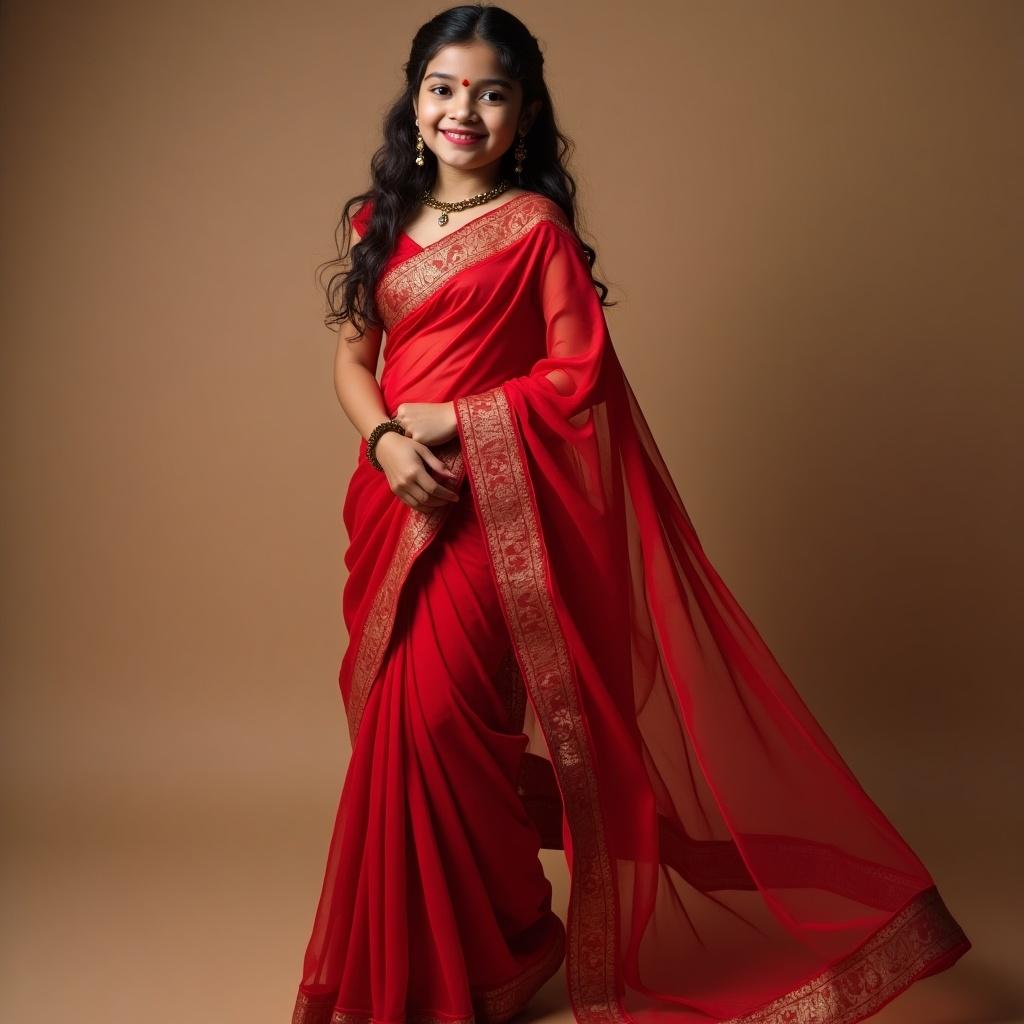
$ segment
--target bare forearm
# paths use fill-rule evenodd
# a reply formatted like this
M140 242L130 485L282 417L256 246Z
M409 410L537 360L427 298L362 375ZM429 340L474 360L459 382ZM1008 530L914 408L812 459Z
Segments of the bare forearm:
M389 417L376 376L367 367L356 361L346 361L335 371L335 388L340 403L345 413L364 439L368 438L374 427ZM546 374L555 387L562 394L573 391L572 379L563 370L557 369ZM449 411L454 425L454 407Z
M335 388L340 403L346 415L360 433L364 439L368 438L374 427L389 417L377 379L366 367L356 362L352 362L345 365L335 373Z

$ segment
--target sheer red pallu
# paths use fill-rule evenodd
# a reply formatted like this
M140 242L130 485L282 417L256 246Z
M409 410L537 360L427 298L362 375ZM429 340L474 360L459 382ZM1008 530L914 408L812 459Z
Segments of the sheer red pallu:
M709 562L617 358L583 252L561 208L544 196L525 192L424 247L402 234L375 295L387 335L381 386L389 412L402 402L454 401L459 435L434 451L459 474L460 503L417 513L396 498L361 448L343 511L349 544L343 610L350 640L339 674L353 747L293 1020L298 1024L361 1024L365 1021L502 1021L518 1011L564 959L571 1006L579 1024L670 1019L676 1024L850 1024L868 1017L918 979L949 967L971 947L924 865L863 789ZM538 848L564 849L572 881L564 930L550 909L550 888L535 859ZM365 235L370 203L354 219Z

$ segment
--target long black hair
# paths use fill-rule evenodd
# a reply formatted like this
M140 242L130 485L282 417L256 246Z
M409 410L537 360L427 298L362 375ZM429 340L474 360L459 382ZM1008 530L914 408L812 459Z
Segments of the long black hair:
M324 286L331 313L324 319L327 326L338 326L350 319L362 338L367 324L381 326L374 298L375 285L407 219L420 206L423 191L434 184L438 158L425 147L423 168L416 164L414 103L429 61L445 46L480 40L492 46L506 75L521 82L523 107L538 98L543 101L525 139L529 151L519 183L522 188L545 195L559 205L579 238L575 198L577 185L564 165L575 144L558 129L543 72L544 59L537 40L520 20L501 7L469 3L443 11L424 24L413 38L409 59L403 67L406 85L385 116L383 130L384 142L371 159L372 187L346 201L335 236L339 255L316 268L322 284L323 269L346 264L351 238L350 209L371 198L375 204L371 225L351 251L351 268L334 272ZM499 177L514 181L514 146L501 159ZM596 259L596 250L580 238L581 247L591 269ZM593 278L603 306L609 306L607 285Z

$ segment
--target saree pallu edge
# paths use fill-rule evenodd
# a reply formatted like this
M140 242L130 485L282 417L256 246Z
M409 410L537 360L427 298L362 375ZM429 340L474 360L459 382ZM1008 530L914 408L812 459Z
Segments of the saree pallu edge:
M527 685L553 754L571 834L571 887L567 929L567 976L574 1017L582 1024L631 1021L623 1003L623 967L617 943L619 906L594 768L596 759L579 706L577 684L561 631L559 605L550 588L550 569L526 454L504 385L487 392L455 401L467 469L488 538L502 599ZM917 979L947 968L970 948L970 943L932 885L916 894L862 945L790 991L752 1011L729 1019L725 1024L851 1024L873 1014ZM672 857L666 840L664 856Z
M566 850L572 879L567 925L567 970L570 998L579 1024L628 1020L621 1005L622 981L616 964L617 902L590 744L586 736L572 664L548 585L550 572L529 478L504 389L500 386L489 392L456 400L456 411L465 462L490 550L500 594L523 675L553 756L571 836Z

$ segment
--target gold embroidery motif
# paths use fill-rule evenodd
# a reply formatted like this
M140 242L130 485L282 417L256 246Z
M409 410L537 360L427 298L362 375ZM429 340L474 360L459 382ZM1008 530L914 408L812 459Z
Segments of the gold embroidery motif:
M414 561L437 533L451 506L447 503L425 512L408 507L405 524L384 578L372 602L358 643L348 704L346 709L351 742L354 747L359 726L368 695L384 657L396 615L398 599L404 582ZM450 486L457 490L465 475L459 438L455 437L433 451L446 466L458 475Z
M915 897L857 950L800 987L749 1014L731 1019L722 1024L854 1024L873 1014L917 979L951 962L970 945L960 926L949 912L936 888L932 886Z
M574 673L547 586L547 574L543 542L531 498L528 475L520 453L507 397L500 385L484 393L455 399L464 456L499 585L499 590L528 687L555 762L573 838L574 851L568 914L568 984L577 1024L624 1024L628 1019L620 1004L617 965L618 930L616 896L589 745L578 702Z
M551 221L575 237L561 208L546 196L536 193L526 192L508 201L488 215L479 217L467 223L460 229L401 262L381 277L375 292L378 309L387 331L392 331L396 324L460 272L491 256L522 238L538 223L544 220Z

